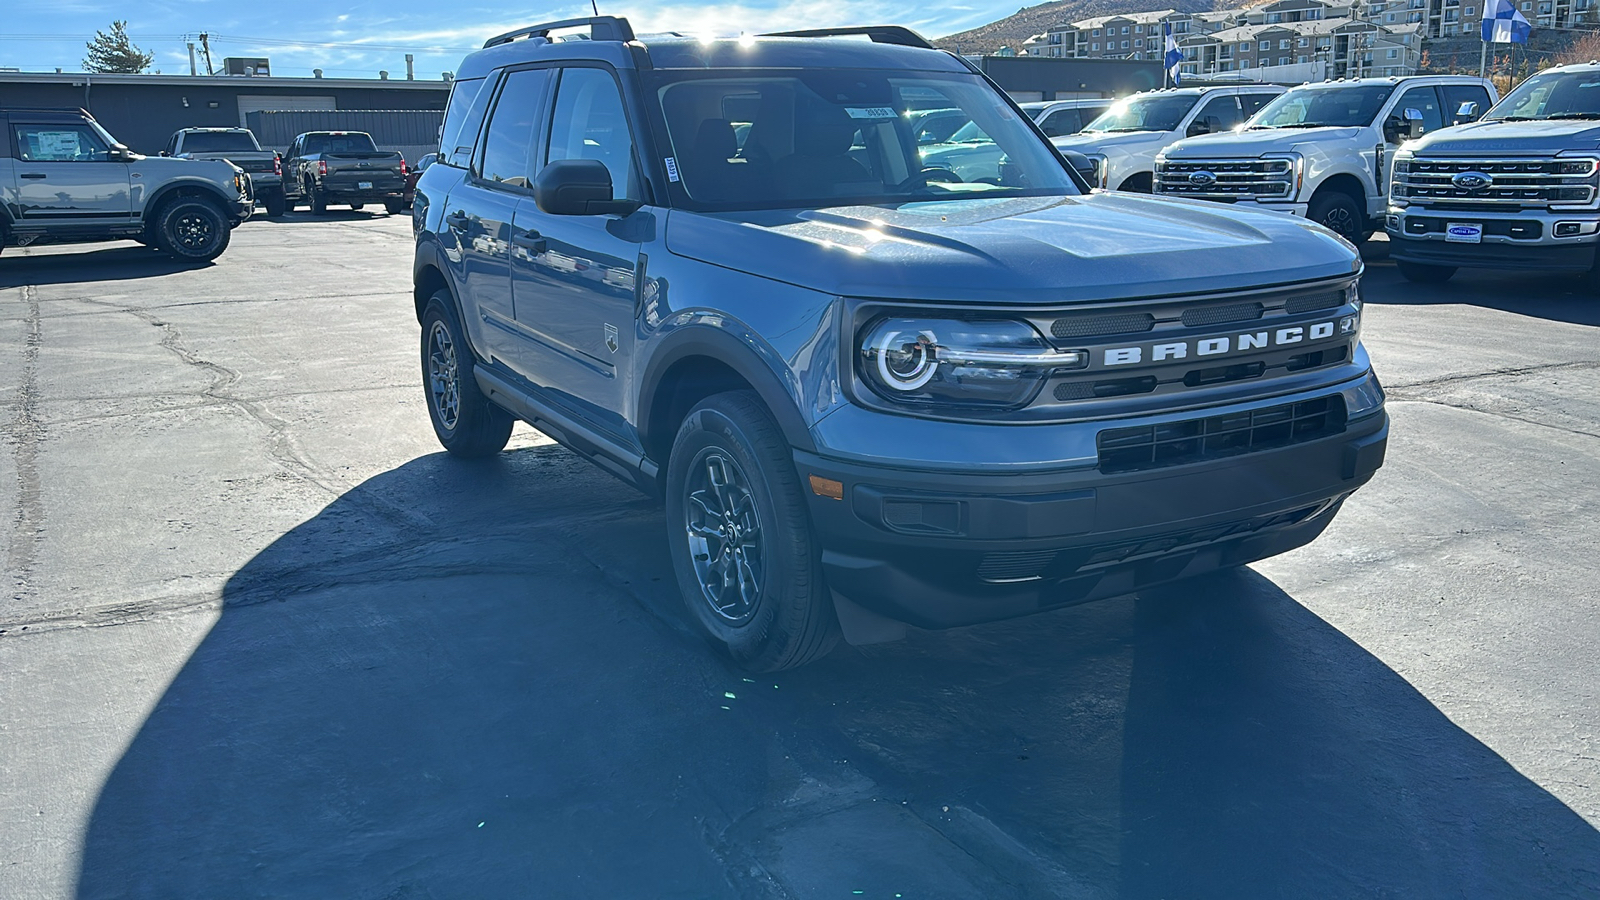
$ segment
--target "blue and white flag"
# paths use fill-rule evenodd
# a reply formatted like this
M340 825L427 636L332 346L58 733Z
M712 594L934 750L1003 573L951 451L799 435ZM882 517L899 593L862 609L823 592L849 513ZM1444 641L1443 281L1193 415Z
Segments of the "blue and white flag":
M1182 53L1179 49L1170 23L1164 23L1165 43L1165 49L1164 60L1165 66L1171 77L1173 85L1179 85L1180 75L1179 67L1183 57ZM1502 0L1502 2L1509 2L1509 0Z
M1481 29L1483 42L1502 43L1527 43L1531 31L1531 26L1527 19L1517 10L1513 0L1485 0Z

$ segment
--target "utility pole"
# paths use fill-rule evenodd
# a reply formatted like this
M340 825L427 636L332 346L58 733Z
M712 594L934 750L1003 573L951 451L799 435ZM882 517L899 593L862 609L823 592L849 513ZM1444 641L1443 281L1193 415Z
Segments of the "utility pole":
M202 50L206 65L208 76L215 75L211 54L209 48L209 37L208 33L200 33L198 36L200 41Z

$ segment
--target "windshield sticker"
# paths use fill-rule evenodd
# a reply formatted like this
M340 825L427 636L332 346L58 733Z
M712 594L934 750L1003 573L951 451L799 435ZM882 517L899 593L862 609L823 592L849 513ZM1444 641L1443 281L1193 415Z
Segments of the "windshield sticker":
M886 107L854 108L846 107L845 110L852 119L895 119L897 115L894 109Z
M676 183L680 181L677 165L674 157L666 157L664 160L668 176L670 182Z

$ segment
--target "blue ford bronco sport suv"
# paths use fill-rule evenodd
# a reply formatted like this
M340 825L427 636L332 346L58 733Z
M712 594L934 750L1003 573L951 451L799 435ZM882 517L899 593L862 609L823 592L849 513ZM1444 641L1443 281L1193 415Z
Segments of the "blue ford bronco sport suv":
M442 128L440 156L416 187L414 290L429 413L443 447L464 458L499 453L519 418L641 489L664 498L675 574L692 615L743 666L761 671L795 666L825 654L840 634L854 643L1031 613L1257 560L1309 543L1381 464L1388 430L1381 389L1359 340L1361 261L1347 243L1305 220L1135 194L1093 192L1014 103L968 63L897 27L839 29L721 40L635 35L625 19L598 17L539 25L494 38L462 63ZM1005 152L998 178L971 183L921 162L909 119L919 109L960 109Z

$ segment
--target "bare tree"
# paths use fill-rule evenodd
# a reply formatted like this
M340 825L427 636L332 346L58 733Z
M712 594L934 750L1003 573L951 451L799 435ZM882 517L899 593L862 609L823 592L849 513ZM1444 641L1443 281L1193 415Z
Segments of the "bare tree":
M1583 34L1575 39L1563 52L1556 56L1554 62L1558 65L1577 63L1585 63L1595 60L1600 60L1600 32L1589 31Z
M143 52L132 43L126 32L126 20L117 20L112 23L110 32L98 31L94 39L86 44L88 53L83 62L85 69L93 73L114 73L137 74L147 69L154 62L154 54Z

